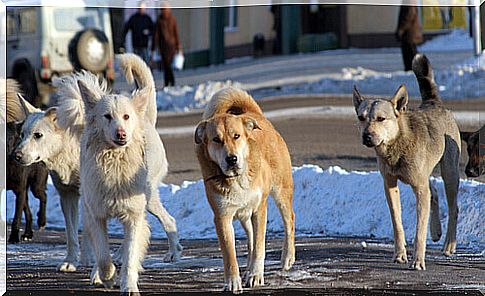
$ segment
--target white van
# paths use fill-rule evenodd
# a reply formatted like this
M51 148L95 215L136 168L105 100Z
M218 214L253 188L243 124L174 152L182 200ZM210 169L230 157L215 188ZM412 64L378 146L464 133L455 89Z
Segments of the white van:
M17 69L23 69L23 63L27 63L34 69L37 80L42 83L48 83L54 77L76 70L85 69L102 75L112 82L114 78L113 61L113 46L110 16L108 8L72 7L55 7L49 6L43 7L9 6L7 10L7 76L12 76L12 69L20 65Z

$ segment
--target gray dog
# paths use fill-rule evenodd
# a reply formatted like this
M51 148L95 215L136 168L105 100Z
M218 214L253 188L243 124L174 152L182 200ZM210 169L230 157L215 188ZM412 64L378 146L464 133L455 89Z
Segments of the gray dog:
M455 252L457 219L458 215L457 198L459 181L460 134L452 113L444 108L438 93L430 63L425 55L416 55L413 61L413 70L418 81L422 99L422 103L416 111L407 111L408 95L404 85L400 86L392 100L376 99L364 99L354 87L353 101L360 124L362 141L365 146L375 148L379 170L383 178L386 196L391 215L394 233L395 248L394 261L400 263L407 263L404 231L402 226L400 196L397 183L398 179L407 184L411 185L416 197L417 217L416 234L414 244L414 260L410 267L417 270L425 270L425 258L427 227L430 214L430 205L433 211L430 225L432 239L436 241L440 239L441 233L437 200L432 202L429 181L430 175L435 167L439 162L445 186L449 211L448 225L443 255L450 256Z

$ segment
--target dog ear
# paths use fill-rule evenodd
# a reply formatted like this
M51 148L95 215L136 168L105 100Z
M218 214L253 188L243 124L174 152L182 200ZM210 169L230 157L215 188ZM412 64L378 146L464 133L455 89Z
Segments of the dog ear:
M397 116L398 115L406 111L408 102L408 94L405 85L401 85L398 89L395 94L391 100L391 102L394 107Z
M92 93L86 85L80 80L77 81L77 82L80 92L82 98L85 106L86 110L94 108L97 102L96 96Z
M57 107L52 107L45 111L44 117L47 118L53 122L56 122L57 120Z
M356 85L354 85L353 90L353 102L356 113L357 112L360 105L364 99L363 98L359 92Z
M460 137L462 141L468 142L469 138L475 133L471 132L464 132L460 131Z
M258 122L254 119L250 117L246 117L243 119L244 125L248 133L252 132L255 129L257 129L261 130L261 128L258 124Z
M207 123L207 121L201 121L198 125L195 131L194 138L194 140L196 144L200 144L203 142L205 135L205 131Z
M133 105L135 106L136 111L140 114L145 114L149 101L152 97L151 95L150 97L150 92L149 88L144 88L135 92L135 93L132 98Z
M19 93L17 93L17 96L25 114L25 117L32 113L42 112L42 110L37 108L32 105Z

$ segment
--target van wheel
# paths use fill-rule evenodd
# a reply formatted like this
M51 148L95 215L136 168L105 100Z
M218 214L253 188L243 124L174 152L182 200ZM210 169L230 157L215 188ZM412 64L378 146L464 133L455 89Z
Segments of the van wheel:
M108 39L105 34L101 31L96 29L89 29L80 33L75 49L76 56L76 60L79 66L84 69L88 70L92 72L99 72L105 70L107 66L109 59L110 52Z

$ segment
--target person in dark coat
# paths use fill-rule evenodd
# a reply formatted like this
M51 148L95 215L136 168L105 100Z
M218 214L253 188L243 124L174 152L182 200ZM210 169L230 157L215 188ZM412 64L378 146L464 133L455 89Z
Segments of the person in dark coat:
M154 30L152 46L152 60L155 50L158 48L161 59L164 75L165 86L175 86L175 81L172 66L173 57L178 53L182 53L182 47L179 38L177 25L175 17L172 15L170 7L165 3L161 9L160 13L156 21Z
M139 7L138 12L131 16L124 28L123 35L125 40L127 32L131 30L132 34L132 44L134 53L141 57L145 62L149 62L149 57L148 44L149 38L152 34L153 30L153 23L149 15L145 14L146 5L142 2Z
M417 53L417 45L423 41L423 37L419 21L419 16L417 6L401 6L399 14L398 26L396 34L398 39L401 43L401 47L405 71L409 71L412 70L412 61L414 57Z

